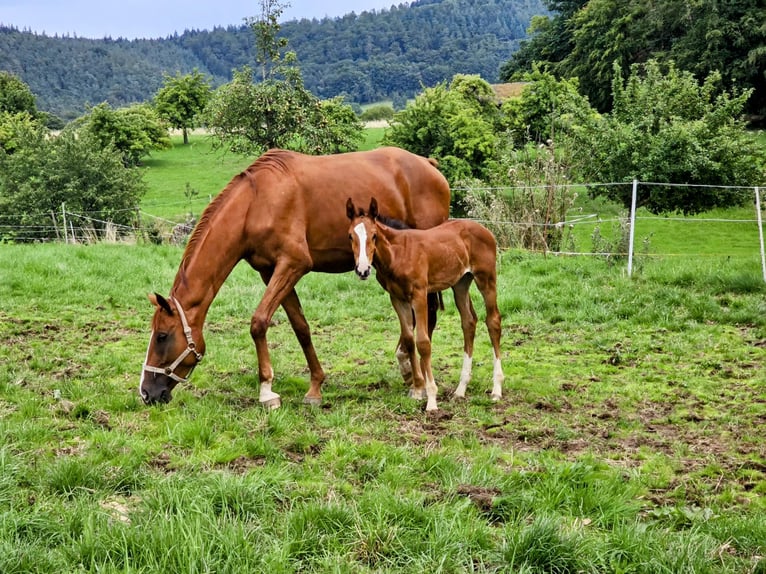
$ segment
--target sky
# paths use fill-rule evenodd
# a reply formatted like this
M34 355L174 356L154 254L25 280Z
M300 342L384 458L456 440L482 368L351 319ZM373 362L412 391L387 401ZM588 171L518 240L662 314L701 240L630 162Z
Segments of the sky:
M175 33L182 34L186 29L210 30L217 26L242 25L245 18L260 16L261 4L259 0L13 0L0 0L0 24L51 36L56 34L99 39L106 37L131 39L140 38L163 38ZM352 12L359 14L364 11L388 9L393 5L408 4L403 0L282 0L282 21L305 18L339 17Z

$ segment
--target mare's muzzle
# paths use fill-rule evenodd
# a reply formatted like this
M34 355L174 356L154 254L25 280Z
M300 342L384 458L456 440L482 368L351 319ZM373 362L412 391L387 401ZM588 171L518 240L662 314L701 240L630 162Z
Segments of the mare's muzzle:
M142 399L145 404L150 405L160 403L168 404L172 398L172 389L177 383L167 375L149 372L144 371L144 376L140 388L140 394Z

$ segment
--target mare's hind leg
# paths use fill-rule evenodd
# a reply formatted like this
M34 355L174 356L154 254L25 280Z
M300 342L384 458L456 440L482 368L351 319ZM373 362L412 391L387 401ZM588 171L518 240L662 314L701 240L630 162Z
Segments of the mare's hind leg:
M282 303L291 325L304 353L310 373L310 387L303 400L304 404L320 405L322 401L321 387L325 378L325 374L320 364L312 342L310 328L306 320L296 290L292 289Z
M263 406L271 409L281 407L281 399L279 395L271 390L274 374L269 355L266 333L274 313L290 294L294 292L294 288L298 281L308 270L308 266L303 267L295 265L295 261L291 264L278 265L272 272L261 272L262 277L267 286L263 296L252 317L250 331L257 350L260 387L259 400ZM297 294L292 303L287 305L294 310L294 303L297 299ZM301 324L298 319L296 324Z
M487 273L477 273L475 277L476 283L481 293L485 303L486 311L486 323L494 354L493 379L493 388L491 396L492 400L497 401L502 397L502 386L504 379L504 374L502 369L500 344L501 334L501 316L497 304L496 281L496 273L494 265Z
M476 327L478 318L472 304L469 291L473 278L471 274L465 274L453 288L455 302L460 315L464 341L464 351L463 364L459 383L454 393L455 397L464 398L467 386L471 379L472 363L472 358Z

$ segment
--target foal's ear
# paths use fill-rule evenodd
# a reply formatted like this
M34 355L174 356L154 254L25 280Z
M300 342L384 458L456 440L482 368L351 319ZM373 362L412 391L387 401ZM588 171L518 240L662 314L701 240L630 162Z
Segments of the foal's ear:
M372 197L370 202L369 211L369 217L374 220L378 218L378 206L377 201L375 197Z
M158 293L150 293L147 297L152 304L156 307L165 310L168 314L173 315L172 309L168 301Z
M347 201L346 206L347 216L349 219L353 221L355 217L355 208L353 202L351 198L348 198Z

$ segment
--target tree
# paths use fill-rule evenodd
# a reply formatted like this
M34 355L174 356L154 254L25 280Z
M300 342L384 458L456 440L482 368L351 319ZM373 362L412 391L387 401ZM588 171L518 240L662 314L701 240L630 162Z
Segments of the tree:
M173 77L166 75L164 85L156 94L154 100L155 107L159 116L167 121L171 127L182 130L184 144L188 144L188 130L197 127L200 118L211 97L210 81L195 69L191 74L183 75L178 73Z
M111 147L120 153L126 166L137 166L141 158L149 154L153 150L166 149L172 146L166 128L153 108L145 104L138 104L125 108L113 109L105 102L92 108L88 114L79 120L77 124L82 126L82 130L92 136L103 147Z
M0 112L17 113L26 113L33 117L37 115L37 110L35 101L35 97L29 88L24 82L14 75L8 72L0 71Z
M263 81L253 84L253 70L246 66L235 72L233 80L217 89L208 105L207 124L216 140L216 144L236 153L253 154L277 147L317 154L355 149L362 136L363 127L351 108L339 98L324 102L306 89L294 52L280 53L286 44L277 37L279 26L274 15L281 13L281 3L271 0L262 0L263 13L259 22L251 24L259 47L259 60L263 67Z
M500 148L498 129L502 122L491 86L477 76L455 75L448 87L446 82L424 90L403 110L395 114L384 139L385 144L398 146L420 155L438 159L441 170L452 184L464 179L486 177L493 168ZM458 193L453 193L453 211L458 214L463 213L462 196Z
M559 130L569 130L576 124L587 124L596 113L590 105L587 99L578 92L579 83L577 78L559 80L550 72L542 70L540 64L535 64L532 71L521 75L519 79L527 83L519 98L510 98L503 103L502 108L508 128L516 145L521 146L528 142L543 143L550 139L556 140Z
M290 6L289 2L283 2L279 0L259 0L262 15L258 18L247 18L247 23L253 32L256 40L256 60L261 68L261 77L263 81L272 76L274 69L280 62L281 52L287 45L287 39L278 37L281 28L279 20L284 9Z
M680 71L671 64L664 73L659 62L651 60L644 65L633 64L626 82L618 65L614 69L612 112L569 134L568 150L579 167L579 175L584 179L607 182L628 182L635 178L641 181L730 186L726 189L696 188L691 194L686 187L657 186L641 188L638 203L654 213L682 212L690 215L714 208L735 205L748 198L735 186L753 186L763 181L764 163L753 138L746 133L742 113L752 89L733 95L720 89L721 75L713 72L700 85L691 73ZM595 192L630 207L630 190L625 186L598 187Z

